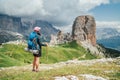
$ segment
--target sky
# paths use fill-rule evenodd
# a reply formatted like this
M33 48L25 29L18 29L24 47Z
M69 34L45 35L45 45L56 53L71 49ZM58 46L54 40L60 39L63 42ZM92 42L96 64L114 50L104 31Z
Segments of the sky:
M57 28L58 28L67 32L71 31L71 29L73 22L77 16L86 15L91 15L95 18L97 27L101 28L104 27L120 28L120 0L0 0L0 13L3 14L7 14L13 16L21 17L23 18L27 18L38 19L47 21L51 23Z

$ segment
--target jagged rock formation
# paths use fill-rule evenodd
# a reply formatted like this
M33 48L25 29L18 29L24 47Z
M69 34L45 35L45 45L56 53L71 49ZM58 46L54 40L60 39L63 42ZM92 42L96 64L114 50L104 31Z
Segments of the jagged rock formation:
M69 42L73 41L72 40L72 38L70 33L63 33L63 31L60 31L56 34L58 35L51 35L50 45L52 45L52 46L57 44L61 44Z
M49 45L52 46L56 45L58 43L57 38L57 36L53 35L51 35L51 39Z
M67 42L69 42L73 40L70 33L66 33L65 35L64 33L64 40Z
M96 24L94 19L95 18L89 15L85 15L87 16L79 16L76 18L72 27L72 34L73 40L76 40L78 44L82 45L82 46L92 53L94 55L101 57L105 57L104 52L103 54L104 51L101 52L98 48L100 48L100 46L96 44L96 33L95 35L96 31Z
M65 35L61 30L59 31L58 32L56 35L51 35L51 39L49 44L52 46L56 45L57 44L61 44L65 43Z
M96 25L95 21L93 17L89 15L85 15L87 16L80 16L76 18L72 27L72 35L73 39L77 41L79 43L81 41L83 41L88 40L94 47L96 44L96 34L95 36L96 30Z
M58 43L64 43L64 33L61 31L59 31L57 35L57 39Z

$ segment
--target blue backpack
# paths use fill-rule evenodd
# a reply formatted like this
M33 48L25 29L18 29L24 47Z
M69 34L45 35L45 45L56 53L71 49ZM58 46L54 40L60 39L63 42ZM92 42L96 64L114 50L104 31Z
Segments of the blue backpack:
M28 42L28 48L30 49L34 49L32 50L38 49L37 46L37 44L38 36L36 32L34 32L30 33L30 34Z

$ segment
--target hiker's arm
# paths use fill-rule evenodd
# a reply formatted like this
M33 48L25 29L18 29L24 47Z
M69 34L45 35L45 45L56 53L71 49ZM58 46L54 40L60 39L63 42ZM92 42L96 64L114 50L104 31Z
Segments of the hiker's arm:
M47 46L47 44L44 44L40 43L41 46Z
M42 44L40 40L38 38L37 40L37 44L38 42L39 46L47 46L47 44Z

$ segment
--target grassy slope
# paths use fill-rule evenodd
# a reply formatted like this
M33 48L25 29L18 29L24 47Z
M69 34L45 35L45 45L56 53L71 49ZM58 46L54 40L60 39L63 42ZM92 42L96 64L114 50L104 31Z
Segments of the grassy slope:
M43 71L37 72L39 73L29 71L21 70L12 70L14 69L8 70L4 70L0 72L0 80L34 80L54 80L53 77L57 76L61 76L74 75L79 77L79 80L84 80L84 78L79 75L82 74L90 74L103 77L110 80L119 80L120 78L120 67L114 63L97 63L95 64L90 66L80 65L69 65L59 69L55 69ZM62 45L60 45L57 47L49 47L48 52L48 54L46 54L46 47L43 47L43 54L41 58L41 62L44 63L52 63L61 61L65 61L65 60L77 58L82 59L90 59L95 58L95 57L91 55L83 48L79 46L74 42L71 43ZM27 63L31 63L32 61L33 56L32 55L28 53L23 50L24 46L12 45L8 44L10 45L4 45L3 48L0 48L0 66L8 66L19 65L23 65ZM87 55L84 57L80 57L85 54Z
M32 56L28 54L28 53L24 51L24 46L20 45L8 44L6 44L1 47L3 48L0 48L0 67L6 67L13 66L17 66L24 65L28 63L31 63L32 57Z
M9 70L1 71L0 75L0 79L3 80L24 80L22 79L27 80L54 80L54 77L59 76L61 76L74 75L79 77L79 80L83 80L85 79L81 76L79 75L82 74L91 74L96 76L100 76L109 80L119 80L120 78L120 66L115 63L110 63L110 62L108 63L96 63L92 65L88 66L83 65L79 65L67 64L69 65L62 67L64 68L58 68L49 70L45 70L44 72L44 70L36 73L36 72L21 70L11 70L13 69Z
M64 61L72 59L77 59L75 58L82 59L92 59L96 58L96 57L87 52L84 48L76 44L76 42L70 42L72 43L63 44L56 47L43 47L42 53L43 51L42 56L40 62L45 63L54 63L62 61ZM24 47L26 47L21 45L5 44L1 49L0 47L0 67L16 66L24 65L27 64L32 63L33 58L32 54L24 51ZM83 56L85 57L82 57Z

